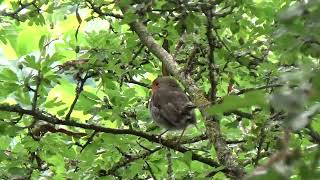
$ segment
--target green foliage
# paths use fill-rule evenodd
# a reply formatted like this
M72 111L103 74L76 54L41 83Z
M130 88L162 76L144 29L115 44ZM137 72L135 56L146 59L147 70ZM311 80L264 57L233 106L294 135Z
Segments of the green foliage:
M206 1L164 1L126 0L116 1L90 0L86 1L68 0L58 2L45 0L27 1L0 1L4 8L0 13L0 90L0 179L133 179L168 178L168 168L172 167L174 178L179 179L227 179L233 176L225 165L233 162L224 162L225 155L233 156L235 163L245 171L248 179L319 179L320 105L320 59L320 0L303 1L281 0ZM137 21L146 26L148 33L143 35L147 42L152 42L148 34L160 45L168 39L169 50L184 73L189 75L203 93L213 103L200 113L216 117L218 129L212 130L212 121L206 121L197 110L197 127L188 127L182 140L192 141L200 137L195 143L175 144L181 133L171 131L164 136L164 147L152 152L162 145L151 136L163 132L152 121L147 107L151 92L149 88L152 80L161 74L161 61L146 46L136 33L137 29L129 25ZM215 132L210 140L200 135L210 131ZM166 159L170 147L172 164ZM213 27L208 31L208 19L212 20ZM213 37L213 42L208 42L209 32ZM207 59L212 49L214 59ZM227 144L218 144L220 139L226 140ZM213 18L207 18L210 8ZM214 73L216 90L212 85ZM194 87L185 87L187 92ZM209 66L209 60L214 64Z

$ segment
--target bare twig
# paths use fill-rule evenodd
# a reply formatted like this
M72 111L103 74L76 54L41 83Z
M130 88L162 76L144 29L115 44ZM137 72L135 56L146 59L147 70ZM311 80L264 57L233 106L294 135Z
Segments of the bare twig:
M42 81L41 76L41 72L42 71L38 70L38 73L35 77L36 85L33 98L32 103L32 110L35 110L37 107L37 102L39 94L38 95L40 85L41 83L41 79Z
M185 70L183 71L187 74L192 74L193 68L194 70L194 66L196 63L196 59L195 59L197 54L199 51L199 44L194 44L194 45L193 49L192 49L190 54L187 60L187 64Z
M124 82L129 83L135 84L146 88L150 89L151 86L145 83L134 80L131 76L131 75L128 74L129 77L125 76L124 77Z
M184 32L177 43L176 48L175 46L175 51L173 55L174 60L178 54L180 50L183 46L185 42L184 42L186 38L187 34L185 30Z
M257 149L257 154L255 159L254 160L254 166L256 167L258 165L258 161L259 161L261 157L260 156L262 148L266 135L264 127L262 127L260 131L259 139Z
M83 90L84 85L87 79L91 77L91 75L87 74L86 74L84 78L81 78L78 82L76 89L76 93L75 97L73 101L65 118L66 122L67 121L70 119L71 113L72 113L75 106L77 102L79 97L80 97L80 95Z
M156 176L155 176L153 171L151 167L147 161L144 162L146 163L149 173L150 171L150 174L153 179L153 180L157 180Z
M235 110L231 111L223 113L223 115L228 116L233 114L239 116L243 118L252 119L253 119L253 114L251 113L243 112L238 110Z
M142 44L141 44L139 48L134 54L130 62L128 63L130 64L134 63L133 62L138 56L142 51L145 46Z
M92 143L94 137L97 133L95 130L89 138L88 138L87 142L83 145L81 151L80 149L80 153L91 143Z
M170 149L168 149L167 152L166 156L168 163L167 173L168 177L169 180L174 180L173 166L172 161L172 155Z
M312 125L308 125L307 128L307 132L310 136L312 139L312 140L318 144L320 144L320 134L315 131L311 126Z

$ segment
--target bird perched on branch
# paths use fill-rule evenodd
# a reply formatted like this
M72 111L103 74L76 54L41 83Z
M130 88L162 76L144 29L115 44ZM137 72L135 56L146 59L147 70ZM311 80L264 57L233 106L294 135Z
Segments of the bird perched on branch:
M153 81L152 86L152 95L151 100L149 104L149 109L151 113L152 117L154 121L157 125L166 129L160 136L170 130L183 130L179 140L180 141L183 134L188 125L192 124L196 125L196 121L194 109L196 107L189 99L185 92L181 88L177 82L177 81L167 76L159 77Z

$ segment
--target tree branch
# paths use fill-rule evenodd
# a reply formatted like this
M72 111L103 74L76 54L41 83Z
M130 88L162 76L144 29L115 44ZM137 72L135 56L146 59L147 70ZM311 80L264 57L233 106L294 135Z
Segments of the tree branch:
M97 7L94 3L89 0L86 0L86 2L91 6L87 6L100 16L108 16L113 17L119 19L123 19L123 16L119 14L109 13L102 12L101 7Z
M73 101L65 118L66 122L67 121L70 119L71 113L72 113L77 101L78 101L78 97L79 98L81 93L83 90L84 85L87 79L91 77L91 76L86 73L85 77L80 79L78 82L76 89L76 93L75 97Z
M307 128L308 129L307 132L315 143L320 144L320 134L315 131L311 126L312 125L308 125Z
M208 59L209 77L210 82L211 86L210 92L209 99L211 102L215 103L216 99L217 89L217 79L215 71L216 71L215 65L214 54L215 49L215 45L214 43L215 39L212 33L213 26L212 23L212 11L211 9L209 10L205 10L203 11L206 16L207 19L206 34L209 47L209 51L207 59Z
M35 111L24 109L17 105L0 104L0 111L14 112L16 113L29 115L40 120L42 120L52 124L63 125L73 127L77 127L90 130L93 130L97 132L101 132L113 134L125 134L132 135L143 138L155 143L159 143L159 138L157 135L153 135L131 129L118 129L108 128L91 124L85 124L70 120L68 121L60 119L48 113L42 112L37 110ZM180 145L177 145L175 141L172 141L161 138L161 144L164 146L182 153L189 151L190 150ZM219 167L220 165L212 159L204 157L193 152L192 153L192 159L206 164L213 167ZM221 171L228 173L232 171L226 168Z
M95 130L88 139L86 143L83 145L81 151L80 149L80 153L91 143L92 143L94 137L97 133Z
M245 112L243 112L239 110L235 110L231 111L223 113L223 115L228 116L233 114L239 116L243 118L252 119L253 119L253 114Z
M263 126L260 131L258 143L257 150L257 154L255 159L254 160L254 164L255 168L257 166L260 159L262 147L266 137L265 129Z
M189 55L187 60L187 64L184 71L186 75L187 74L192 74L193 68L194 70L194 66L196 63L196 59L195 59L197 54L199 51L199 44L197 44L195 43L192 50L191 51L190 55Z
M16 11L10 12L2 12L1 14L2 16L6 16L10 17L19 21L20 20L18 14L23 10L29 7L29 6L33 6L36 7L35 4L36 0L34 0L28 3L22 4L20 1L19 5L20 3L20 7L15 10Z
M166 156L168 163L167 173L168 177L169 180L174 180L174 174L173 170L172 155L170 149L168 149Z
M129 164L134 161L143 158L147 158L145 157L149 156L154 153L161 149L163 147L158 147L150 151L147 151L143 153L138 155L132 156L130 158L126 157L124 157L118 162L109 169L107 170L105 174L99 174L100 178L102 176L105 176L115 174L116 171L122 167L123 167Z
M280 84L269 84L271 85L267 85L258 87L249 88L241 89L238 93L237 91L236 95L239 95L252 91L265 89L277 87L281 87L284 85Z
M146 164L151 176L152 176L153 180L157 180L156 176L155 176L151 167L147 161L145 161Z

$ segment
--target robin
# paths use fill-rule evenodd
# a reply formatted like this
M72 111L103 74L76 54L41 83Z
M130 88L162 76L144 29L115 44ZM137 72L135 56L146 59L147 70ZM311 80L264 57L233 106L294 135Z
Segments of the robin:
M153 119L156 124L161 127L167 129L160 136L170 130L183 130L180 137L178 142L180 142L182 136L183 136L184 132L188 125L192 124L196 125L196 121L194 109L196 107L190 100L186 94L181 88L177 82L177 81L167 76L159 77L153 81L152 86L152 94L151 99L149 105L149 109L151 113Z

